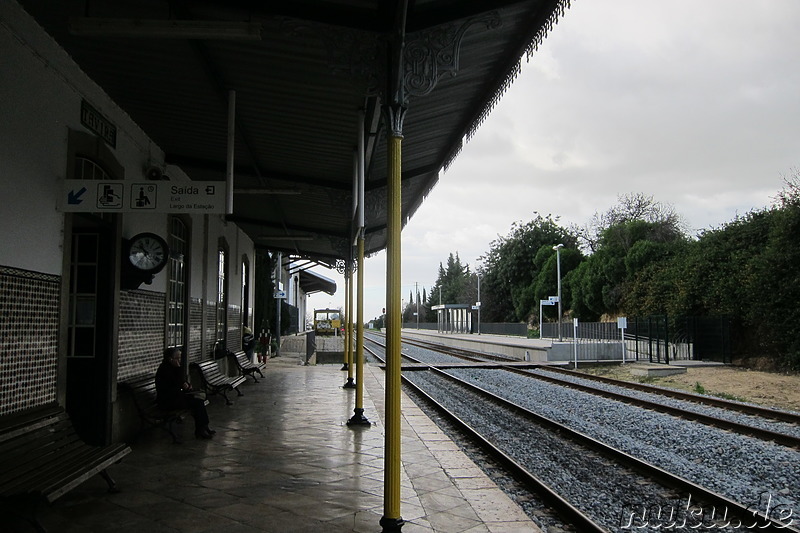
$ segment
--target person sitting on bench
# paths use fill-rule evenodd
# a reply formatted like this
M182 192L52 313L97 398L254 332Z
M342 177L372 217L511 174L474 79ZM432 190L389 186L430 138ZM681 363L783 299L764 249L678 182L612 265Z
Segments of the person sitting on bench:
M185 380L181 365L182 351L178 348L167 348L164 353L164 358L157 371L155 380L157 395L157 405L163 410L190 409L195 422L195 437L205 439L209 439L217 432L208 428L209 420L204 399L191 394L193 391L191 385Z

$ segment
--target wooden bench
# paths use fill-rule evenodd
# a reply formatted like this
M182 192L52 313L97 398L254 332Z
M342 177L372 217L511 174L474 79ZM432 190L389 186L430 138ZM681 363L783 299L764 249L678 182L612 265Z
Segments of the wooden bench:
M157 393L154 375L144 375L127 380L118 384L120 389L128 392L131 396L140 418L140 431L144 431L146 425L163 429L171 435L174 443L180 443L181 441L175 429L175 424L181 424L185 418L191 414L190 409L164 410L157 405Z
M46 531L36 518L36 506L41 501L51 503L96 474L100 474L108 484L110 492L117 492L116 484L105 469L119 461L131 452L131 448L123 443L100 446L89 445L79 438L69 417L63 408L56 405L48 406L0 418L0 501L13 512L33 525L37 531ZM32 504L30 510L23 503Z
M201 378L203 389L209 394L221 394L225 399L227 405L233 405L227 395L228 391L236 390L238 396L243 396L242 392L237 388L246 381L245 376L238 376L234 377L226 376L220 373L216 361L212 360L209 360L198 363L192 363L192 366L198 370Z
M261 370L267 366L262 363L257 364L252 362L246 355L244 352L229 352L228 355L229 359L236 365L243 377L251 376L257 384L258 380L255 375L257 373L261 378L265 378Z

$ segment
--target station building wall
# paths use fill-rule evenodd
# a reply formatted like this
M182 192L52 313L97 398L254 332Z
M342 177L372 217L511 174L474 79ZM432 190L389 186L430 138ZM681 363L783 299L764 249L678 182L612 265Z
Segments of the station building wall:
M124 213L103 216L63 213L58 206L64 192L63 179L75 178L77 157L87 158L110 170L114 179L143 180L147 167L162 167L171 181L187 182L192 178L177 167L164 165L164 153L130 117L103 92L14 0L0 4L0 182L4 192L0 223L0 416L52 403L69 404L73 358L68 357L71 282L78 278L73 270L74 235L88 224L103 224L108 261L96 277L109 280L110 306L96 310L107 342L100 381L107 381L104 396L113 406L117 400L117 383L137 375L155 372L165 347L178 339L186 351L186 363L210 358L219 336L218 320L224 316L223 338L228 349L240 350L243 319L252 327L255 259L253 241L221 215L187 215ZM122 240L140 232L154 232L170 242L177 219L182 230L182 284L170 283L169 266L154 276L153 282L128 291L120 285ZM81 105L86 101L117 127L116 146L107 144L81 123ZM218 313L219 250L224 249L227 267L224 274L227 301ZM112 409L104 415L110 429L104 439L119 437L119 410ZM170 313L170 293L181 285L180 311ZM170 317L179 315L182 326L171 324Z

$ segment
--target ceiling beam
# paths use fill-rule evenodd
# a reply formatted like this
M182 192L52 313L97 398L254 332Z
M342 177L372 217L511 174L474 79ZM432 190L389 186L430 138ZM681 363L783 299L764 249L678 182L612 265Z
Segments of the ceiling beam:
M253 173L253 168L249 165L235 165L234 174L239 177L252 177L262 180L266 179L326 188L347 191L352 191L352 183L329 180L298 175L272 172L258 169L257 173ZM185 169L193 168L224 175L225 167L225 162L214 160L180 155L178 154L170 153L165 155L165 163L175 165Z
M191 39L214 40L261 40L261 24L249 22L221 21L146 19L130 19L87 17L71 17L68 22L69 32L73 35L83 37L142 38L153 39Z
M227 221L239 224L244 224L258 228L263 228L273 230L278 229L285 230L286 234L279 234L275 237L284 239L293 235L299 238L307 236L309 234L313 234L317 236L332 237L345 239L349 238L347 232L336 232L314 227L290 225L279 222L263 220L240 216L234 214L226 216Z

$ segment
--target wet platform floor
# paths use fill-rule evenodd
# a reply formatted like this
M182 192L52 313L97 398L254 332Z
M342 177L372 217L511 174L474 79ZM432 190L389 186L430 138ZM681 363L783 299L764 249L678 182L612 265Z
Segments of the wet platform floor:
M141 533L207 532L242 533L267 532L379 532L383 508L384 402L383 372L378 366L365 366L364 415L372 424L368 427L347 427L346 422L353 414L355 390L342 388L348 374L337 365L301 366L296 359L280 357L268 361L264 379L255 384L250 378L241 388L245 396L230 395L235 404L227 407L221 397L210 396L209 415L218 434L211 440L195 440L191 418L181 428L185 442L174 445L166 431L149 428L132 446L134 452L109 470L123 491L110 495L102 478L97 475L53 504L40 507L39 517L50 533L132 532ZM401 515L405 522L402 532L538 532L537 526L403 394ZM31 530L21 524L11 525L21 531Z

